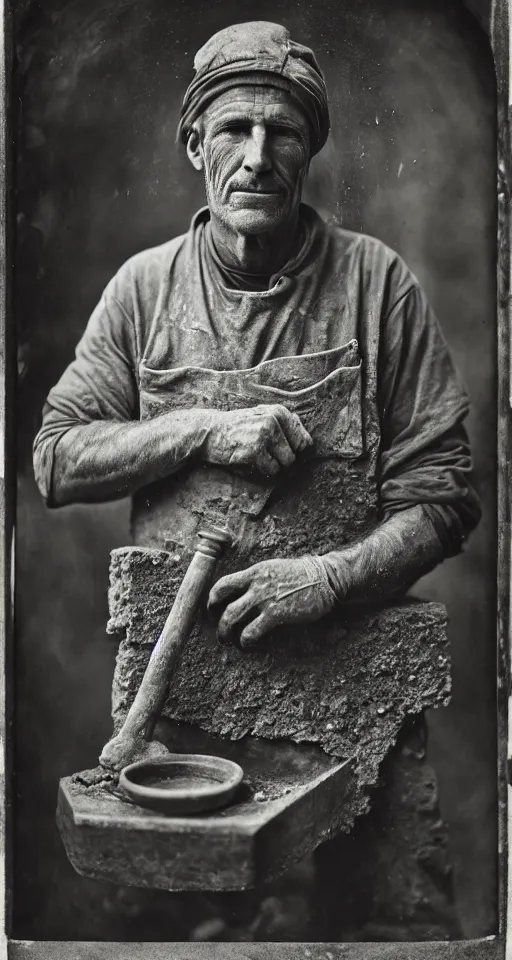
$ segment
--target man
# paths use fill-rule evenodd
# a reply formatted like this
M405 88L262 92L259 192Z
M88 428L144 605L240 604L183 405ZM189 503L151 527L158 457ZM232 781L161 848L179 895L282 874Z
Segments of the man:
M380 600L402 592L446 557L457 554L479 517L478 500L470 482L471 458L463 423L469 402L458 384L446 344L416 279L397 255L375 239L326 224L300 200L310 161L325 143L330 125L325 83L312 51L292 41L284 27L259 22L233 26L215 34L195 56L195 75L183 102L179 133L193 167L204 176L208 206L196 215L187 234L130 259L107 286L77 349L76 358L49 395L34 449L34 474L49 506L134 496L133 530L139 544L165 546L171 532L177 542L186 542L195 512L206 516L208 497L197 507L206 475L227 486L227 516L241 525L253 545L251 559L213 585L209 603L218 616L218 636L248 649L276 628L297 623L320 620L342 603ZM269 515L273 497L285 502L280 514ZM343 482L326 511L329 485ZM256 509L244 507L247 490L255 497ZM344 520L344 500L355 505ZM290 533L303 523L301 537Z

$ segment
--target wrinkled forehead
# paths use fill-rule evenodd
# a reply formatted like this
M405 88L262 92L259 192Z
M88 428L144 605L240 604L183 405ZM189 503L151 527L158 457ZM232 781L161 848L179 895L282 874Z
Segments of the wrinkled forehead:
M308 132L308 119L298 103L287 91L268 85L242 84L220 94L204 109L203 118L205 131L226 119L238 119L249 122L268 122L285 120L290 124Z

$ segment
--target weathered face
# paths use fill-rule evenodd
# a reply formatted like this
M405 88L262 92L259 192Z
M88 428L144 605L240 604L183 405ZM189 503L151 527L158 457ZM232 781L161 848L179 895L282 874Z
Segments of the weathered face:
M271 231L284 224L292 217L300 202L303 184L309 163L310 149L308 123L300 108L286 92L275 87L239 86L219 96L207 109L189 140L188 154L196 169L204 169L208 203L211 213L231 229L241 234L256 234Z

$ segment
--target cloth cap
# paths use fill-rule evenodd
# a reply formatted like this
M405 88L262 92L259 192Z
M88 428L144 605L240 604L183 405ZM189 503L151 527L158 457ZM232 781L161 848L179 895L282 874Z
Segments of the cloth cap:
M185 94L178 129L178 139L186 143L193 123L216 97L233 87L245 84L269 85L285 90L299 102L307 117L311 131L311 151L313 156L323 147L329 133L330 121L325 82L312 50L291 40L288 30L277 24L261 21L233 25L218 32L197 52L194 62L195 75Z

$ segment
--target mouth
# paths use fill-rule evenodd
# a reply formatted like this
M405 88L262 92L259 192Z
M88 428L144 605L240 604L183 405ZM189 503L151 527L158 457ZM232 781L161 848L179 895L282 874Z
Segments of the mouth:
M231 191L231 201L234 206L261 206L274 204L282 199L282 192L277 190L243 189L235 189Z
M269 196L276 196L280 195L280 191L276 190L267 190L244 188L237 188L231 191L234 194L245 196L260 196L264 197Z

